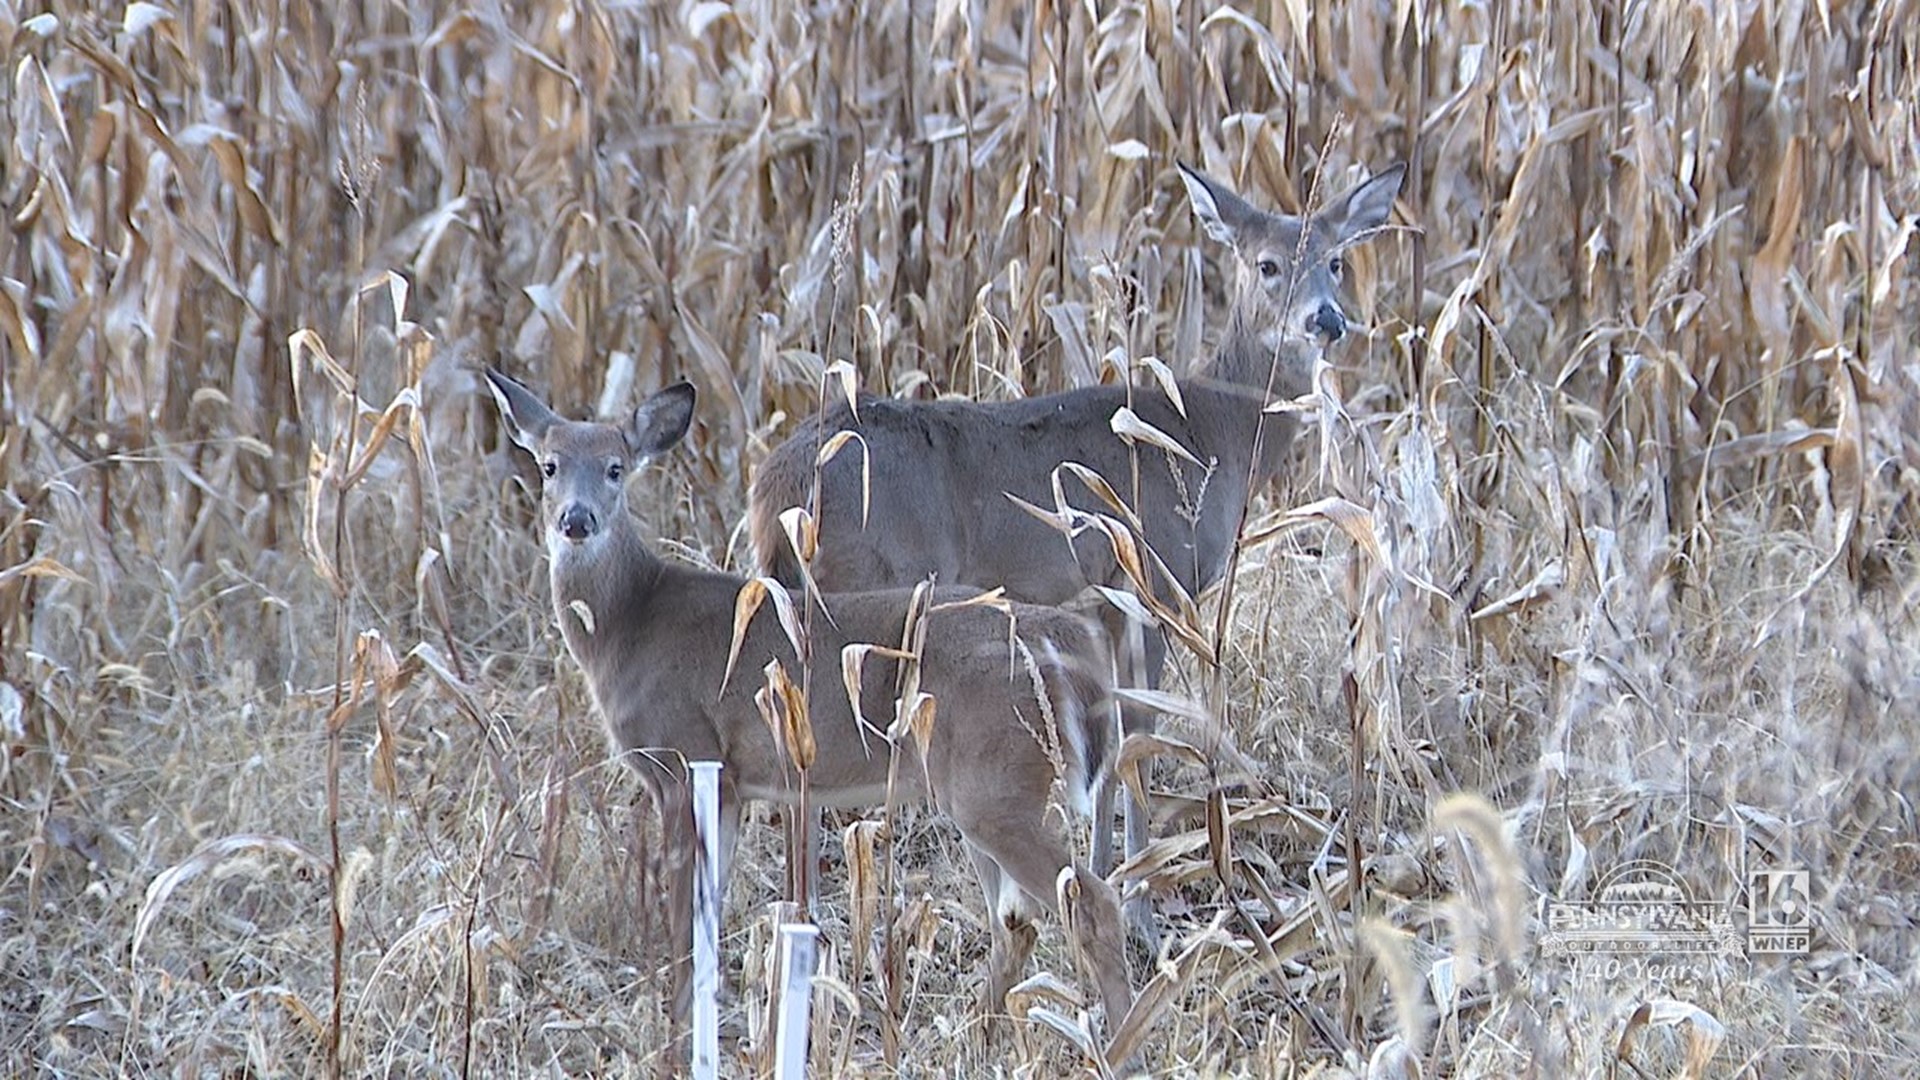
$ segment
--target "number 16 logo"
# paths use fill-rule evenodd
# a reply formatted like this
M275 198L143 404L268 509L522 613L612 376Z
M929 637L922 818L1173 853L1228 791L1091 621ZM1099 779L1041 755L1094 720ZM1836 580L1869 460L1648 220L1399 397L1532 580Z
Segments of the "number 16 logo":
M1809 873L1804 870L1765 870L1750 873L1748 896L1749 920L1748 953L1794 954L1807 952L1810 945L1811 917Z

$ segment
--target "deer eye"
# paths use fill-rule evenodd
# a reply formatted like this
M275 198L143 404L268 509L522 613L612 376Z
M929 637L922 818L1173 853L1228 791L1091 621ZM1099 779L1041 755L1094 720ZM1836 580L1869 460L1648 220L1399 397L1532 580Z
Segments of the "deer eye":
M610 482L619 483L624 475L624 466L619 462L615 461L608 464L606 472L607 478Z
M1344 261L1342 257L1338 256L1334 256L1329 263L1329 268L1330 272L1334 277L1338 277L1342 276L1344 269Z
M1280 274L1281 270L1277 261L1271 258L1262 258L1256 263L1256 268L1260 275L1265 279L1277 278Z
M547 478L552 478L556 475L557 469L557 463L551 459L543 463L542 468L543 475Z

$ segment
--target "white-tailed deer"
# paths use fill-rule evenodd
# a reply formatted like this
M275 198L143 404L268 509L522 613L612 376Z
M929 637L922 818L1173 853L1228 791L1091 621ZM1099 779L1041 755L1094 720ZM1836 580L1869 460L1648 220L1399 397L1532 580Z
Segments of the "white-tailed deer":
M860 399L856 417L843 402L806 422L764 461L753 483L749 533L762 571L796 586L801 567L778 519L790 507L810 507L818 457L824 442L842 429L857 432L866 445L867 478L860 453L840 453L818 470L817 549L809 570L825 591L903 586L926 579L985 588L1002 587L1017 601L1064 604L1091 585L1126 587L1108 538L1089 530L1070 542L1015 501L1053 507L1056 470L1071 462L1099 472L1142 520L1144 538L1190 597L1221 577L1251 487L1270 479L1294 432L1291 416L1265 414L1263 407L1307 392L1316 360L1348 327L1337 297L1344 248L1387 222L1405 169L1398 164L1354 187L1308 218L1260 211L1213 180L1181 165L1192 208L1211 236L1229 246L1238 276L1225 331L1210 362L1179 384L1184 413L1160 391L1107 384L1005 403ZM1123 406L1185 447L1197 465L1150 446L1137 450L1113 431L1112 420ZM1157 686L1166 650L1162 634L1146 634L1142 671L1121 670L1122 684ZM1111 786L1096 806L1094 867L1103 874L1110 866ZM1111 513L1085 486L1071 480L1061 486L1076 509ZM1135 855L1145 843L1146 821L1128 799L1127 852ZM1129 707L1124 720L1128 731L1151 727L1152 715ZM1146 907L1129 912L1136 927L1151 938Z
M694 834L684 763L705 758L722 762L722 882L745 798L791 803L798 795L798 776L755 702L763 669L777 658L797 685L803 673L773 610L753 615L727 678L740 578L662 562L644 542L624 497L628 474L681 439L690 425L695 392L683 382L645 400L625 426L564 420L521 384L490 370L485 374L513 440L532 454L543 476L542 513L554 611L572 656L582 668L615 752L638 771L662 812L676 956L690 950ZM1035 942L1030 920L1039 908L1055 909L1060 871L1073 864L1052 793L1057 776L1079 814L1111 764L1114 740L1099 707L1109 694L1107 649L1095 624L1053 609L1012 604L1011 612L952 601L975 590L944 590L927 610L918 662L918 688L936 703L924 754L915 737L891 741L876 727L861 728L843 685L843 648L859 643L901 648L913 593L897 591L830 596L828 617L813 618L811 727L817 753L807 776L814 804L852 808L880 806L892 788L901 799L928 798L962 832L988 902L992 940L986 1005L1000 1011ZM1077 865L1080 887L1068 923L1097 982L1110 1030L1124 1019L1132 1001L1117 897L1106 881ZM899 662L872 655L861 677L861 713L870 725L893 716Z

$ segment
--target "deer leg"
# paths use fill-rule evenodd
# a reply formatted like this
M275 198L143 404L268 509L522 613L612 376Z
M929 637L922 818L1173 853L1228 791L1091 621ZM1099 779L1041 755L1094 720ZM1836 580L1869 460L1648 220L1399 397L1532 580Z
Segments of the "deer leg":
M798 856L802 861L804 880L804 895L798 898L805 912L812 913L818 911L819 891L820 842L823 830L822 821L824 811L816 806L811 808L804 821L800 823L801 833Z
M692 947L694 924L695 873L703 848L699 845L689 777L661 775L646 777L661 819L670 942L670 971L674 1017L687 1017L692 1001ZM735 786L723 773L719 801L719 890L715 902L723 915L729 870L738 842L743 805ZM723 973L720 990L723 999L728 995Z
M1093 872L1104 878L1114 870L1113 844L1113 819L1115 790L1118 785L1116 778L1110 774L1102 778L1092 795L1090 861ZM1132 816L1129 801L1128 816Z
M1116 891L1102 879L1092 875L1086 867L1078 867L1078 898L1063 915L1082 960L1092 974L1107 1012L1109 1029L1117 1026L1130 1011L1133 999L1125 951L1125 937ZM1065 849L1057 841L1031 845L1018 857L1017 868L1002 861L1002 870L1020 883L1021 889L1047 897L1047 907L1055 908L1052 893L1060 866L1067 865Z
M1108 605L1100 618L1108 640L1112 644L1119 685L1126 687L1143 685L1140 673L1144 665L1141 624ZM1115 793L1120 784L1117 776L1111 770L1093 792L1092 825L1090 860L1093 871L1104 878L1111 874L1115 864L1113 850L1113 817ZM1116 757L1125 735L1135 731L1152 731L1153 716L1149 713L1141 716L1138 706L1121 704L1118 730L1113 744ZM1131 799L1122 802L1130 823L1133 815ZM1129 857L1136 852L1130 841L1125 849ZM1144 683L1151 686L1158 670Z
M1159 932L1151 898L1146 889L1142 888L1133 893L1125 902L1125 915L1129 933L1150 954L1157 954L1159 945ZM1149 840L1149 820L1151 815L1147 808L1129 796L1124 803L1125 849L1129 860L1144 849Z
M672 1016L677 1033L689 1011L692 993L691 949L693 928L692 919L695 850L690 791L684 779L670 776L648 776L648 782L661 823L662 870L666 886L669 982L672 992Z
M1137 664L1129 676L1128 685L1136 685L1134 678L1151 689L1158 689L1166 657L1165 636L1156 629L1146 629L1139 650L1127 649L1128 659ZM1125 918L1130 934L1151 955L1158 953L1159 933L1150 896L1142 889L1135 892L1125 903ZM1150 808L1133 797L1124 799L1125 836L1124 855L1130 860L1138 856L1149 842ZM1132 705L1122 707L1122 734L1137 732L1151 733L1157 725L1157 716L1152 710ZM1150 758L1141 763L1142 782L1150 790L1154 760ZM1139 624L1133 624L1129 633L1141 633Z
M1006 996L1021 977L1037 939L1037 931L1032 922L1036 908L1002 872L997 861L985 851L969 842L968 847L984 896L991 942L987 975L980 1003L982 1014L988 1018L1004 1017L1008 1010Z
M1069 892L1068 906L1062 917L1084 962L1091 968L1107 1014L1107 1032L1112 1037L1131 1010L1134 1001L1125 954L1125 936L1117 892L1104 880L1082 870L1078 871L1079 890Z
M739 837L743 806L737 787L723 770L719 794L720 827L721 831L719 847L719 902L723 912L730 870L733 865Z
M729 873L735 863L744 803L735 784L723 770L719 793L719 821L720 833L716 903L717 913L724 931L725 904L730 880ZM736 1038L746 1035L740 1014L733 1009L736 998L727 975L727 968L723 952L718 967L717 999L722 1013L721 1032L723 1038Z
M1063 839L1043 826L1043 804L1036 804L1031 821L1018 824L1004 820L966 832L970 844L996 865L1001 876L994 921L995 933L1007 933L1005 953L998 938L995 943L996 968L988 990L1003 1000L1030 954L1035 934L1027 913L1039 906L1056 911L1055 884L1061 869L1071 864ZM1125 935L1115 890L1085 867L1076 867L1080 889L1064 918L1085 965L1090 969L1107 1011L1109 1028L1117 1026L1130 1010L1133 998L1125 954Z

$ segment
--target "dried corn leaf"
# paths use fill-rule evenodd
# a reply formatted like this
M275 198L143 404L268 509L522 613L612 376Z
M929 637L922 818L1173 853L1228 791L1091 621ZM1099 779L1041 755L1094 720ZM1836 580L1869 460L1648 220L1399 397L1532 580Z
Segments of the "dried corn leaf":
M1557 557L1552 559L1544 566L1521 588L1472 612L1469 619L1477 621L1504 614L1515 613L1557 596L1565 581L1565 563Z
M1051 474L1051 484L1057 507L1067 507L1071 505L1066 498L1062 481L1062 473L1075 477L1106 505L1122 516L1134 531L1144 531L1144 525L1140 519L1103 476L1096 471L1077 462L1067 461L1056 467Z
M1138 1054L1148 1035L1178 1001L1182 1001L1201 972L1217 964L1230 963L1243 954L1232 935L1222 930L1219 920L1230 915L1222 911L1213 925L1187 938L1177 956L1158 965L1155 974L1136 996L1132 1008L1124 1019L1106 1018L1111 1036L1106 1052L1106 1062L1111 1068L1133 1059Z
M262 870L254 860L259 855L277 855L292 860L297 867L317 877L328 874L328 862L303 843L277 835L248 833L225 836L204 844L185 859L157 875L147 888L135 920L128 964L137 967L142 945L172 894L182 885L212 870L226 868L230 862L258 873Z
M1028 1009L1047 1003L1077 1011L1086 1006L1077 988L1049 972L1042 971L1026 978L1009 989L1005 1004L1011 1014L1017 1016L1024 1015Z
M818 550L818 526L811 514L801 507L790 507L779 515L778 520L789 545L796 554L801 577L804 595L810 597L831 625L838 625L812 571L812 561Z
M1113 606L1134 621L1146 626L1157 625L1158 619L1137 596L1130 591L1101 586L1094 586L1095 591Z
M883 739L889 737L887 732L873 725L866 719L862 707L864 666L867 656L876 655L886 659L909 661L916 659L913 653L872 643L851 643L843 646L841 653L841 665L843 684L854 718L856 731L860 734L864 749L867 732L871 731Z
M24 318L21 307L25 288L17 281L0 279L0 329L17 356L27 359L38 359L40 355L40 336L37 323ZM17 220L15 226L23 226Z
M1388 566L1371 511L1338 496L1332 496L1289 510L1280 522L1283 527L1317 519L1335 525L1352 540L1379 566Z
M1197 766L1204 766L1207 760L1206 756L1198 747L1171 736L1145 732L1136 732L1127 735L1123 741L1115 765L1115 774L1122 782L1136 803L1143 806L1148 805L1148 794L1139 768L1141 761L1159 757L1172 757ZM1124 699L1132 698L1136 691L1121 691L1117 694Z
M253 234L266 240L275 247L282 246L283 240L279 224L256 187L245 159L245 151L238 138L230 133L222 132L209 139L208 145L222 179L233 196L243 225Z
M1170 436L1138 416L1131 408L1122 405L1110 418L1110 429L1127 442L1144 442L1197 466L1202 465L1194 455Z
M158 5L140 0L127 4L123 19L123 28L128 37L138 37L157 24L164 21L172 21L174 15Z
M88 581L82 576L49 556L37 555L26 562L0 571L0 585L16 578L51 578L84 584Z
M1054 511L1043 509L1009 492L1004 492L1005 497L1015 505L1044 524L1070 538L1076 537L1086 526L1086 513L1067 507Z
M1856 556L1860 517L1866 504L1867 492L1865 460L1867 443L1852 363L1846 350L1834 349L1833 354L1833 373L1830 380L1837 407L1835 439L1827 454L1827 465L1830 475L1828 490L1836 531L1834 546L1836 553L1847 553L1850 572L1858 579Z
M1767 242L1754 257L1749 289L1749 296L1755 318L1778 364L1791 355L1791 331L1786 298L1786 283L1802 217L1803 187L1803 142L1799 135L1789 138L1785 153L1777 166L1773 206L1769 221Z
M755 577L744 582L736 594L734 615L728 656L719 693L724 695L737 662L752 620L759 610L768 593L767 578Z
M1232 868L1232 844L1224 791L1216 786L1208 792L1206 800L1206 824L1208 839L1208 848L1215 876L1224 884L1229 884L1233 881Z
M871 497L871 465L870 450L864 438L852 430L840 430L830 437L823 443L816 457L816 468L823 468L830 462L850 443L857 443L861 452L861 475L862 507L861 527L865 529L869 520Z
M735 416L744 416L744 406L734 379L734 364L705 327L693 317L686 305L676 296L674 310L682 331L700 368L706 384L719 392L730 413Z
M822 378L837 383L846 402L848 410L857 422L858 418L858 376L857 371L852 364L845 360L836 360L826 366ZM823 450L822 464L831 457Z
M1685 1028L1687 1049L1680 1077L1695 1080L1705 1075L1708 1066L1727 1033L1725 1026L1713 1015L1690 1003L1672 999L1656 999L1641 1004L1630 1017L1615 1048L1615 1059L1630 1065L1635 1036L1642 1028L1655 1027Z
M848 871L847 889L851 947L849 951L851 962L850 981L856 986L861 982L868 951L868 943L872 941L880 903L881 881L877 850L884 823L876 820L861 820L848 825L842 835L843 852Z
M926 753L931 741L937 708L935 698L928 693L916 691L902 698L896 703L897 711L896 721L888 733L890 739L896 741L911 733L924 762Z
M811 724L807 702L800 686L793 682L779 659L775 658L763 667L764 689L755 696L778 744L790 763L803 773L811 768L818 753Z
M1010 991L1008 996L1010 1012L1059 1035L1079 1052L1084 1058L1095 1059L1100 1057L1095 1038L1087 1026L1053 1009L1036 1004L1017 1009L1013 1006L1016 991Z
M1149 356L1139 359L1138 364L1149 372L1162 392L1182 417L1188 416L1180 386L1169 366L1157 357Z
M1712 446L1689 459L1687 468L1696 469L1706 467L1731 467L1749 464L1763 457L1804 452L1833 446L1838 429L1830 428L1791 428L1735 438Z
M1012 617L1012 603L1006 596L1004 588L998 587L990 590L980 591L961 599L936 602L929 605L925 611L929 615L943 611L979 607L984 607Z

